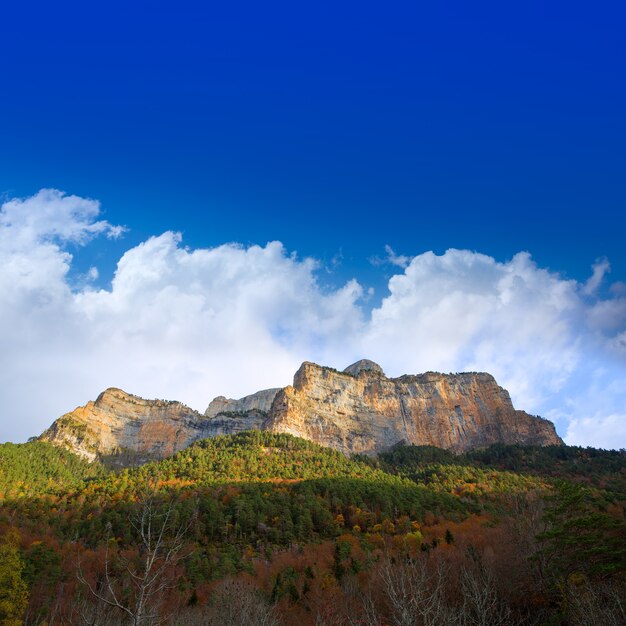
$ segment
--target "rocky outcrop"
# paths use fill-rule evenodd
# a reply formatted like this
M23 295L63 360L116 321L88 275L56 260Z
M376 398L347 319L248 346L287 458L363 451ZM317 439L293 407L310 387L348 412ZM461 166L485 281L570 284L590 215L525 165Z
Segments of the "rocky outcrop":
M252 411L259 411L266 414L270 412L273 401L280 389L281 388L274 388L263 390L236 400L219 396L213 399L206 410L204 415L207 417L214 417L223 413L244 413Z
M381 367L376 363L370 360L366 359L362 359L349 366L342 371L353 376L357 376L360 372L365 371L374 372L384 376L384 373Z
M250 412L242 415L220 415L210 419L179 402L160 400L147 400L127 393L119 389L111 388L103 392L95 402L91 401L58 419L39 438L65 447L89 460L106 459L122 464L139 464L152 459L160 459L175 453L199 439L225 434L232 434L243 430L258 429L265 419L265 415Z
M441 374L429 372L421 375L387 378L379 365L362 359L342 372L306 361L295 374L293 385L282 389L269 389L235 400L219 396L212 401L203 415L178 402L159 400L146 400L117 389L107 389L97 399L59 418L41 437L71 450L90 460L101 458L116 459L119 464L136 464L170 455L199 439L254 429L289 433L347 453L375 454L400 443L437 446L459 452L500 442L545 445L562 443L551 422L514 409L508 392L499 386L491 375L484 373Z
M373 454L387 449L399 443L436 446L459 452L500 442L545 445L562 443L551 422L514 409L508 392L499 386L491 375L484 373L443 374L429 373L392 379L385 377L380 367L361 367L359 362L342 373L310 363L304 363L295 375L293 385L282 390L276 397L266 428L273 431L290 433L345 452Z

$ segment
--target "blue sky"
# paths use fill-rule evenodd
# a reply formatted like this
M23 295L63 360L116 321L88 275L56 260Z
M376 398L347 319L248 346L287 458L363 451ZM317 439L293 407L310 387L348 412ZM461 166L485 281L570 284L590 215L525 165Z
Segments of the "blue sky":
M239 386L225 377L210 383L215 364L186 373L190 383L173 384L147 373L111 381L115 356L99 354L93 335L81 345L80 369L99 370L91 379L52 385L63 392L21 409L22 430L5 420L3 438L23 438L111 383L145 394L156 392L147 379L163 384L160 395L177 394L195 406L213 393L246 393L264 385L284 384L298 358L327 358L337 367L368 347L394 375L402 368L490 367L512 389L517 405L554 417L563 435L578 418L578 431L570 440L607 445L613 431L624 446L623 354L626 211L626 100L624 4L600 3L375 3L132 3L36 3L4 5L0 11L0 182L6 238L42 246L73 257L55 277L81 307L98 288L115 296L111 281L125 252L141 250L126 263L154 263L144 243L169 231L181 233L181 241L160 241L171 264L199 264L194 277L208 289L207 268L192 252L219 249L230 259L226 243L261 246L268 276L272 259L295 281L310 281L310 298L337 298L309 318L295 313L304 303L286 298L291 308L268 314L262 333L284 349L264 378L252 366ZM542 302L571 288L567 300L508 349L502 325L472 295L461 305L483 315L463 336L455 337L459 322L453 315L435 336L438 345L454 344L454 350L394 358L400 346L422 337L414 320L429 328L422 304L438 296L430 311L451 307L450 296L463 290L450 278L450 291L441 291L441 271L472 286L514 275ZM528 355L546 344L569 358L555 364L550 384L536 391L511 363L527 364ZM4 341L24 355L24 371L14 365L16 391L37 357L26 346L31 335L46 342L51 310L23 321L22 344L13 337ZM221 355L214 342L203 343L208 323L203 317L186 353L181 346L174 361L194 360L196 344ZM585 386L586 415L598 415L583 429L584 414L567 407L585 404L573 391L591 379L610 388ZM123 341L145 332L144 342L127 356L135 365L146 357L147 331L135 328ZM394 293L390 279L418 308L403 316L408 300L392 310ZM17 296L3 304L6 319L18 314ZM107 227L92 227L102 221L127 227L117 239ZM342 290L353 278L361 291L342 301ZM153 328L176 337L167 314ZM5 272L22 252L7 245ZM76 375L70 355L59 372L69 379ZM49 194L37 195L40 189L61 189L68 204ZM444 256L450 248L480 253L463 257ZM1 411L14 416L19 402L7 400ZM526 250L533 266L511 261ZM593 439L594 424L605 424L602 438ZM60 256L42 254L42 263L62 262ZM282 253L264 246L270 241L282 241ZM18 212L38 215L36 228ZM51 369L31 372L33 385ZM592 400L600 395L608 405L599 411ZM191 279L181 269L177 290ZM172 360L171 348L151 358ZM241 346L232 352L257 363ZM598 284L587 283L596 263ZM186 246L194 262L180 261ZM260 355L272 359L272 341ZM557 341L553 327L568 329ZM336 339L355 334L344 346ZM36 198L14 206L13 199ZM57 337L71 331L54 327ZM60 354L72 354L61 341ZM316 270L303 260L317 259ZM111 359L111 368L94 365ZM252 289L246 278L239 289Z

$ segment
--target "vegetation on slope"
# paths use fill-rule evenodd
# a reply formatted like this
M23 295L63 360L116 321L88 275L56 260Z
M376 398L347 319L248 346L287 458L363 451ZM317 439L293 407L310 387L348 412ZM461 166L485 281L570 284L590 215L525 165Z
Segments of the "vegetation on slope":
M378 462L385 471L407 478L436 492L448 493L477 500L487 496L494 497L528 492L547 488L546 481L541 477L524 475L508 471L502 471L487 467L482 467L471 464L464 457L457 457L448 451L429 446L402 446L380 455Z
M587 447L571 446L530 446L495 444L485 449L468 452L462 457L465 462L477 465L516 472L530 473L546 477L566 479L613 492L617 494L626 495L626 450L604 450Z
M85 481L102 478L106 472L97 464L91 464L70 452L43 441L34 441L24 444L16 444L10 443L0 444L0 500L7 498L37 496L47 494L56 494L80 488Z
M147 464L137 469L125 472L136 480L157 476L164 480L190 481L201 484L220 482L290 481L329 478L349 478L398 483L396 478L357 459L353 460L339 452L288 434L275 434L258 431L248 431L237 434L201 440L170 458Z
M55 614L69 623L77 623L76 606L95 623L115 624L119 616L114 609L107 613L89 586L106 596L108 584L129 607L136 599L128 572L140 573L150 552L140 531L146 521L165 530L164 540L180 557L167 561L162 550L154 562L168 574L159 611L170 609L188 617L179 624L212 623L209 613L219 605L214 581L235 576L255 590L249 601L277 602L282 608L283 623L342 623L337 615L324 622L325 611L345 610L344 620L361 612L369 604L380 622L392 623L393 577L406 568L411 575L425 571L420 564L428 563L429 576L439 576L436 562L446 569L447 596L440 601L458 612L469 611L467 603L453 589L476 590L477 581L499 597L499 616L516 625L515 616L532 613L536 619L559 616L572 584L586 585L615 580L626 568L624 533L624 454L578 448L548 449L519 446L497 446L459 456L433 447L399 447L375 459L351 457L289 435L247 432L201 441L163 461L113 472L43 442L0 446L0 483L5 497L0 508L0 536L10 537L23 564L21 578L30 590L29 624L41 624ZM584 587L591 601L600 602L592 587ZM609 607L611 586L601 600ZM513 598L504 587L517 588ZM499 588L494 581L512 582ZM107 567L111 580L102 579ZM351 597L349 588L361 590Z
M449 451L430 446L399 446L379 456L375 464L384 470L452 493L485 495L489 493L513 493L541 487L563 479L610 493L612 498L626 498L626 451L611 451L573 446L534 446L495 444L486 448L467 452L458 456Z

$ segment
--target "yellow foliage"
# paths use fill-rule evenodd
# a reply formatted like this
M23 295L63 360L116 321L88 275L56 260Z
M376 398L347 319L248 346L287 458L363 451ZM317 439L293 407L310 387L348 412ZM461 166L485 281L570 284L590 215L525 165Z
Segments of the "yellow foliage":
M325 590L336 586L336 580L332 573L327 571L322 575L321 584L321 590Z
M385 534L395 534L396 531L394 523L387 519L384 519L382 525L382 529Z
M580 586L586 582L586 578L582 572L572 572L568 577L568 581L571 585L576 586Z
M14 530L9 530L0 542L0 626L23 626L23 616L27 607L29 594L27 585L22 578L23 564L19 551L19 534Z

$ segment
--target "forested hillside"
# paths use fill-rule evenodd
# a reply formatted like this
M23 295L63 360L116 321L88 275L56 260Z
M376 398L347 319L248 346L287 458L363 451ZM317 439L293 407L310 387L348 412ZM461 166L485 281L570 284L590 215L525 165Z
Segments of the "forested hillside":
M87 480L105 477L106 470L98 464L91 464L66 450L43 441L33 441L26 444L14 444L10 443L0 444L0 498L5 499L58 493L81 487Z
M256 624L413 624L418 625L621 624L626 563L624 523L626 460L624 453L565 447L496 446L459 456L431 447L399 447L376 458L347 456L296 437L254 431L200 441L168 459L115 472L42 442L0 446L0 623L11 624Z

